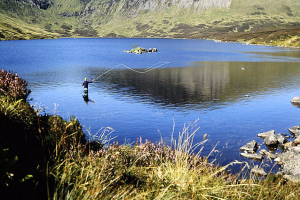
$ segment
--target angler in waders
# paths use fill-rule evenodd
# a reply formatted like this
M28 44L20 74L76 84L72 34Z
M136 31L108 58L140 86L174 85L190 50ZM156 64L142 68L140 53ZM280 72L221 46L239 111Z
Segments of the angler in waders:
M88 84L93 82L96 80L94 79L91 81L87 81L87 78L85 78L85 80L82 85L83 87L84 85L84 93L87 94L88 92Z

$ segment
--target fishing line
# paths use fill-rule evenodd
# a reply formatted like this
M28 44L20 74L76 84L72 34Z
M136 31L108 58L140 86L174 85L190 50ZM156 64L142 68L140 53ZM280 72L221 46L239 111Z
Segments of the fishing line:
M122 66L134 72L142 74L146 73L157 68L167 64L171 62L159 62L155 64L148 68L147 67L145 71L139 71L129 67L124 64L120 64L108 70L93 80L97 80L98 79L107 73L116 68L120 66Z

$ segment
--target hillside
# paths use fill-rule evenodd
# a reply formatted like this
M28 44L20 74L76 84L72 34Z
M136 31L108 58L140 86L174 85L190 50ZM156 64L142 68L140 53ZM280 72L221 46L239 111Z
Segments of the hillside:
M0 0L0 39L4 40L11 39L51 38L62 37L152 37L193 38L214 39L232 41L243 41L251 43L257 43L277 45L296 46L300 46L298 39L300 23L300 2L295 0L267 0L263 1L255 0L249 1L241 0L142 0L41 0Z

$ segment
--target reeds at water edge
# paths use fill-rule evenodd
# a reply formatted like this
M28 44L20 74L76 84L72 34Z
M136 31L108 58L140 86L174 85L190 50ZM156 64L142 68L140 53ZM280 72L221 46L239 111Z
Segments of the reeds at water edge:
M237 161L223 167L217 166L213 163L208 162L207 156L202 156L201 152L206 141L206 134L203 141L192 145L194 136L198 129L193 130L190 134L191 126L183 127L183 131L178 136L175 140L172 133L170 144L166 144L162 140L158 143L153 143L147 140L143 141L142 138L138 138L135 144L120 144L115 142L111 144L107 143L95 151L91 150L88 155L84 155L79 148L73 147L67 154L66 159L59 163L53 168L52 172L56 179L56 185L54 199L202 199L229 198L233 197L238 199L252 197L244 188L257 188L260 186L253 180L238 180L238 176L226 172L226 168L233 164L245 164ZM108 129L103 129L100 139L104 137L103 133ZM200 147L200 152L193 152Z

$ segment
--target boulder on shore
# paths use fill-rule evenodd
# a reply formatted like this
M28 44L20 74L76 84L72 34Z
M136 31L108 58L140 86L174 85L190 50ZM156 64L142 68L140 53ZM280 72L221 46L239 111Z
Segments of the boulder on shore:
M264 157L271 159L274 159L275 163L280 166L280 170L276 173L279 175L283 175L284 178L290 181L296 182L300 182L300 126L295 126L288 129L292 136L295 138L294 141L287 141L287 134L281 133L283 134L275 134L274 130L266 132L260 133L259 132L258 137L264 138L264 143L269 150L262 149L258 154L254 152L259 148L256 141L254 140L241 147L240 150L245 152L240 155L250 159L263 161ZM251 171L253 173L257 175L263 176L267 174L259 166L255 166ZM274 151L279 147L283 151L274 154L269 151Z
M264 156L265 155L254 153L241 153L240 155L246 158L254 160L258 160L259 161L263 160Z
M263 168L257 165L255 165L254 168L251 169L251 173L255 174L257 176L267 176L267 174Z
M273 130L265 132L262 133L259 133L257 136L264 139L264 143L268 146L270 146L279 144L283 144L287 142L287 139L280 134L276 134L275 136L275 131Z
M264 155L268 158L271 159L276 159L276 155L267 151L268 150L263 149L259 151L259 154Z
M275 145L278 144L278 141L274 133L273 133L269 135L265 138L264 139L264 143L269 146L271 145Z
M287 142L287 139L280 134L276 134L275 136L278 142L278 144L283 144Z
M295 126L293 127L288 129L292 136L296 138L300 136L300 126Z
M285 178L287 180L292 181L290 182L300 183L300 174L296 174L298 175L284 175L283 178Z

